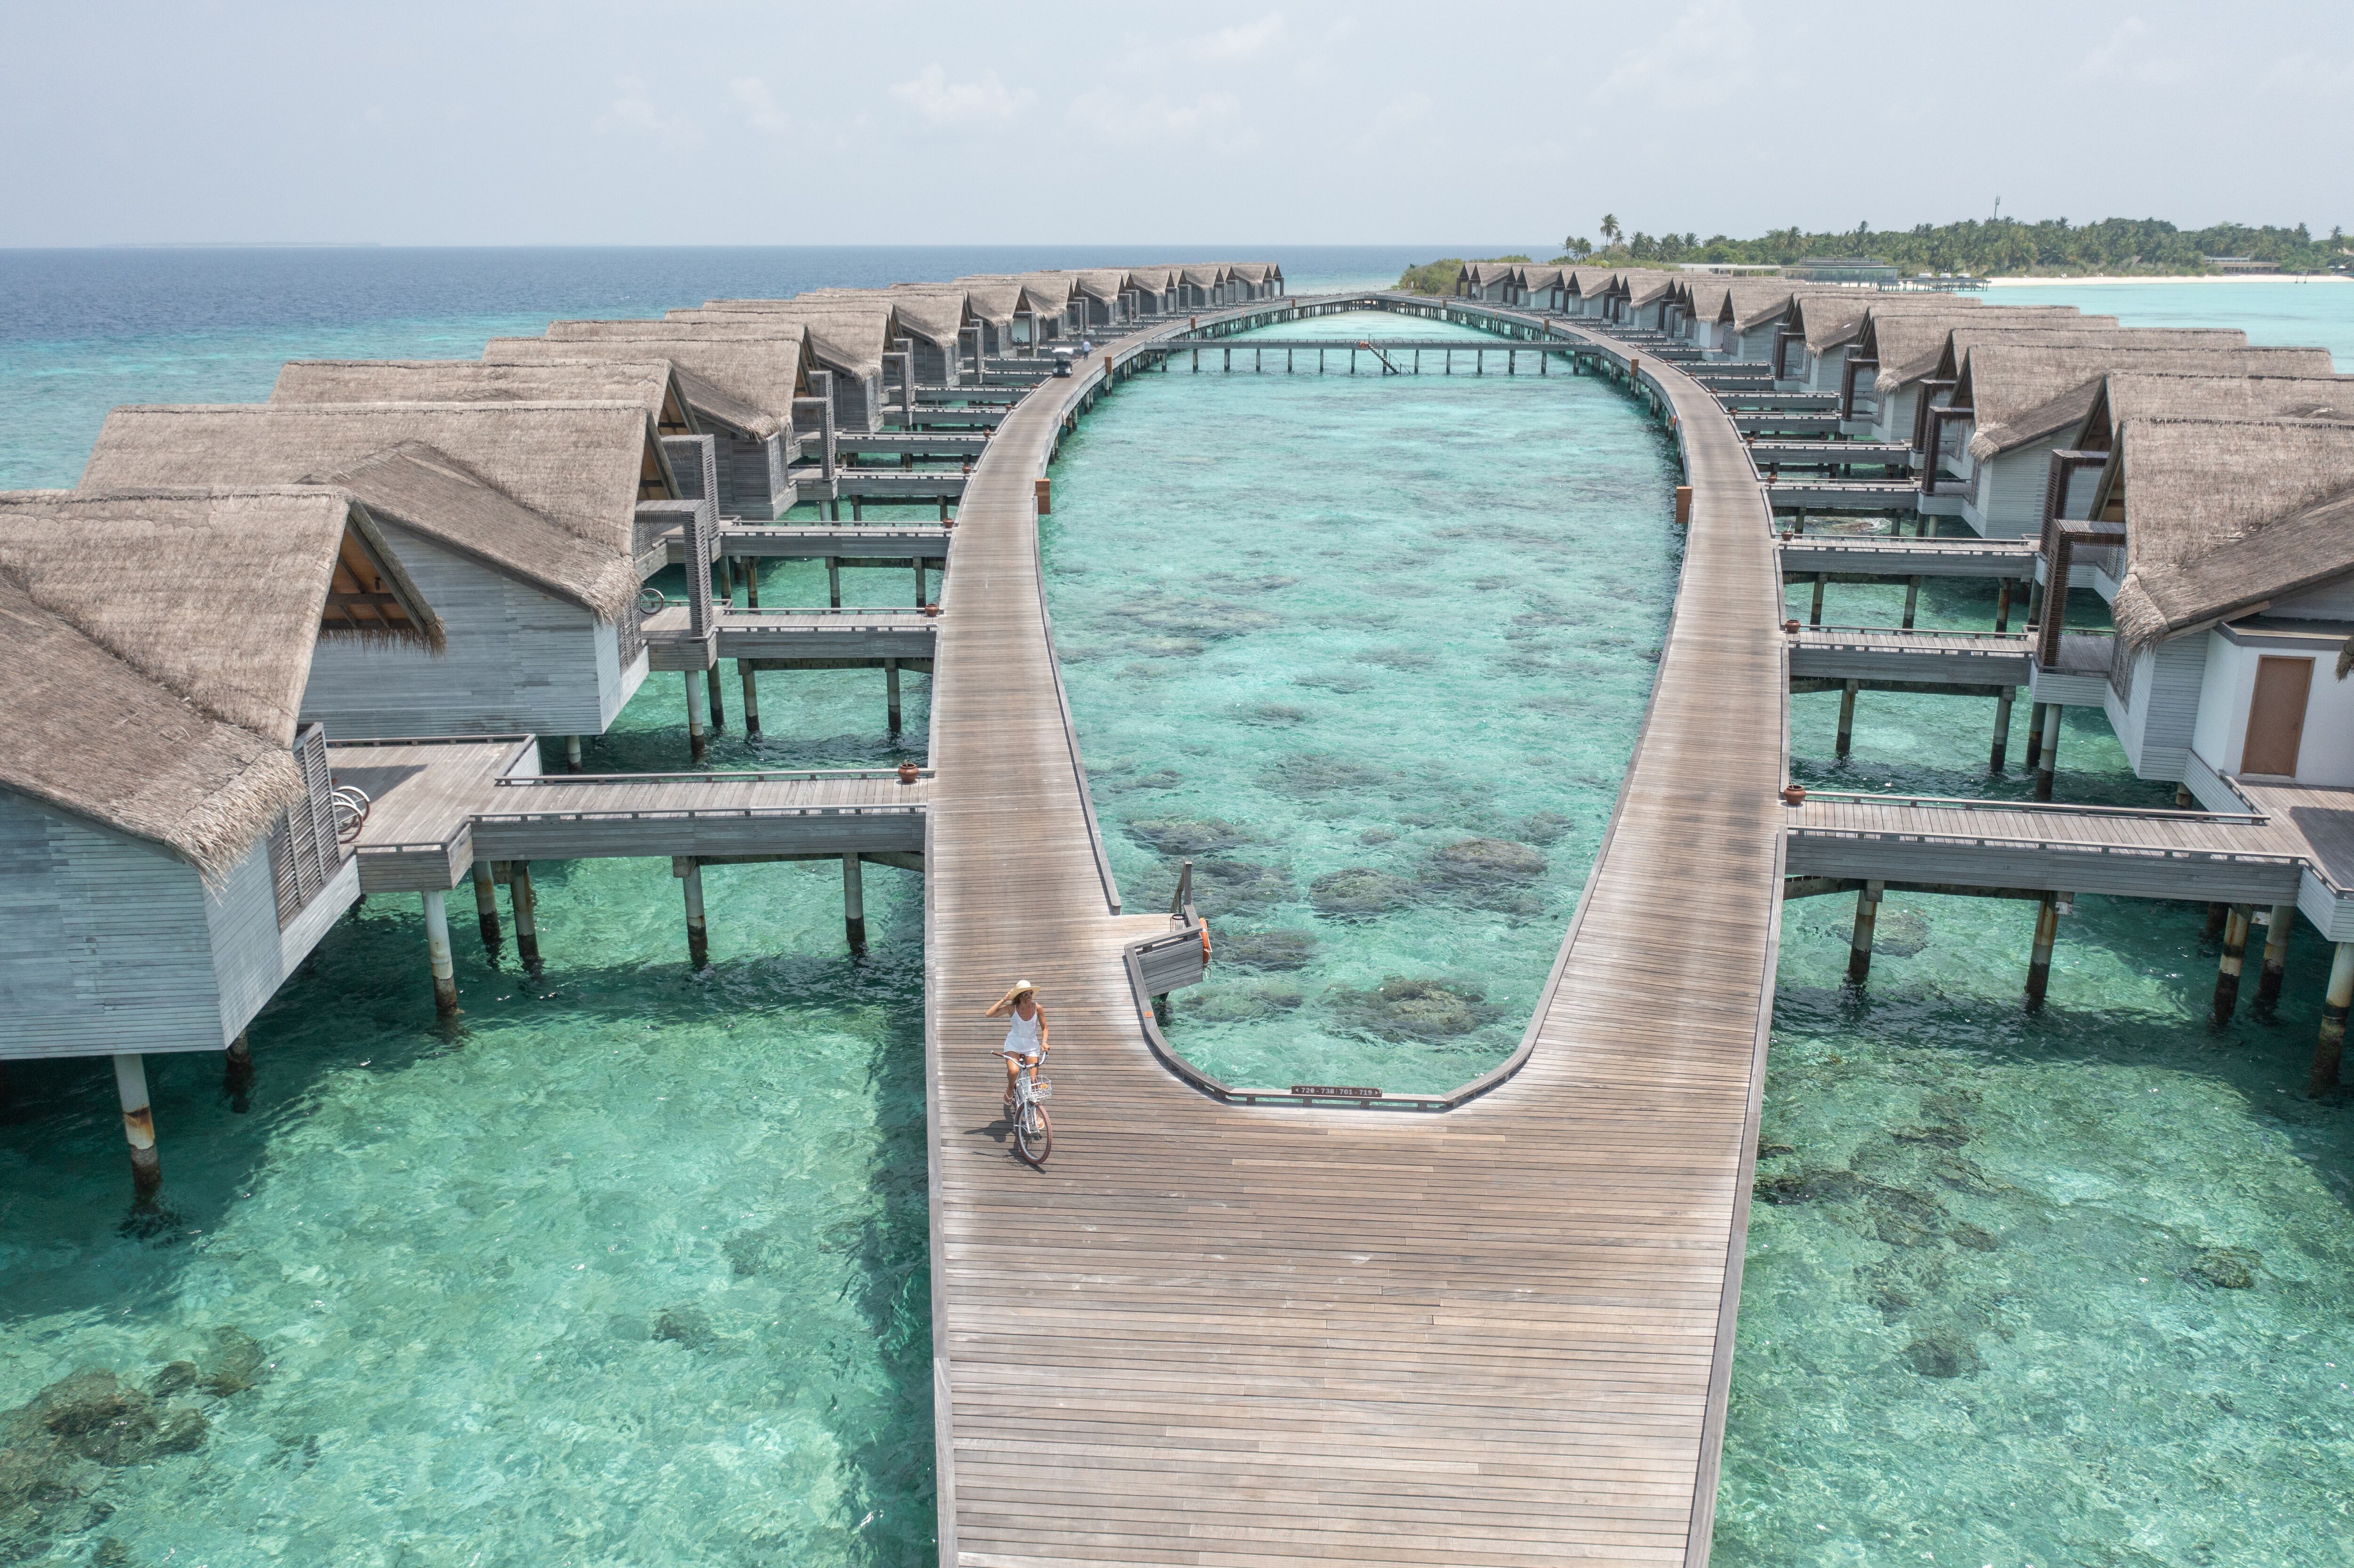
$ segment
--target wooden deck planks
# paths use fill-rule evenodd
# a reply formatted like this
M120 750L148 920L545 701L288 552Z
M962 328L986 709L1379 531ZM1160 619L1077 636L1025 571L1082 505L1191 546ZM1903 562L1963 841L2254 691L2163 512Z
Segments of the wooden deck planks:
M927 1050L931 1143L935 1363L943 1563L1704 1562L1778 910L1784 664L1770 523L1734 429L1702 389L1646 356L1646 376L1677 411L1697 497L1682 585L1643 740L1522 1071L1486 1097L1440 1117L1225 1106L1186 1089L1150 1055L1119 955L1146 922L1113 915L1074 762L1039 594L1031 492L1064 415L1100 376L1101 353L1076 378L1048 382L1008 417L966 489L945 599L933 699ZM977 1014L1017 977L1039 982L1055 1031L1057 1147L1043 1172L1013 1160L1001 1118L995 1026Z

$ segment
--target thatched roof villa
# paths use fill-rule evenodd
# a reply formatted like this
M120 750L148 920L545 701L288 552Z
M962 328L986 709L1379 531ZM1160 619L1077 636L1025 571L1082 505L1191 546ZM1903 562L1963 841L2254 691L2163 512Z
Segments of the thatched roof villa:
M0 493L0 614L15 676L0 697L12 743L0 753L0 839L7 847L8 896L0 900L0 959L12 1005L0 1013L0 1057L115 1055L129 1110L145 1126L143 1053L224 1050L358 894L357 871L338 842L321 733L302 707L318 657L340 648L432 659L443 629L390 541L352 493L337 488L130 489ZM154 1173L152 1128L145 1129L146 1179Z
M2093 514L2115 519L2054 526L2102 552L2117 633L2105 706L2136 770L2144 777L2180 779L2212 810L2245 809L2221 779L2223 774L2337 788L2354 786L2354 683L2341 678L2341 652L2354 636L2354 420L2126 417L2113 430L2116 445L2092 498Z
M2132 370L2294 376L2331 375L2333 364L2327 350L2278 347L2150 345L2116 333L2110 341L2055 344L1997 341L1970 347L1949 403L1935 410L1936 462L1924 473L1924 493L1959 492L1961 518L1984 537L2028 537L2041 528L2052 454L2074 437L2111 371Z
M223 485L335 484L358 498L440 616L447 652L429 656L407 642L335 641L323 644L312 663L301 711L340 738L532 732L572 736L601 734L644 678L647 664L636 603L642 578L661 562L642 557L641 503L652 503L668 527L681 493L655 428L642 401L129 407L110 413L83 476L83 488L101 492L192 481Z

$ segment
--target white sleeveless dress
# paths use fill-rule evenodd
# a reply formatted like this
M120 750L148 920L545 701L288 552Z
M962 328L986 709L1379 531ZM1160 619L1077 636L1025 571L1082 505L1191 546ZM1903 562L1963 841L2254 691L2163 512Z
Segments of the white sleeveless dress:
M1023 1057L1040 1054L1043 1012L1036 1012L1026 1020L1017 1012L1011 1015L1011 1025L1000 1054L1012 1057Z

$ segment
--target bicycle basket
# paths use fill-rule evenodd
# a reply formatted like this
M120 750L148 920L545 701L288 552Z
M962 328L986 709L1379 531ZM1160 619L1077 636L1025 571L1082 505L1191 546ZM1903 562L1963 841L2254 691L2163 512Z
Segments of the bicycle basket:
M1044 1101L1051 1098L1052 1086L1049 1080L1039 1079L1034 1081L1031 1086L1030 1098L1036 1101Z

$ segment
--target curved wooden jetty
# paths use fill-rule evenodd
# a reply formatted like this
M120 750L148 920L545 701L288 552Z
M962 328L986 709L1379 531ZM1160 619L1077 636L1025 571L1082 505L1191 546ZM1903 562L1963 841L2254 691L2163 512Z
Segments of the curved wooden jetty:
M1520 1059L1487 1093L1440 1115L1363 1113L1227 1104L1190 1088L1152 1056L1121 949L1168 920L1120 915L1094 825L1052 650L1039 574L1032 486L1066 421L1115 366L1157 351L1150 337L1113 342L1075 377L1047 381L1010 414L965 488L938 637L928 853L928 1075L941 1563L980 1568L1068 1563L1705 1562L1729 1373L1780 905L1786 652L1770 516L1732 423L1700 386L1645 355L1639 378L1673 417L1695 494L1682 578L1649 708L1611 825ZM1057 1141L1043 1171L1012 1157L986 1007L1017 978L1039 983L1053 1026ZM1449 301L1444 313L1525 335L1549 331L1622 370L1631 351L1525 315ZM1217 324L1289 319L1297 299L1222 313Z

